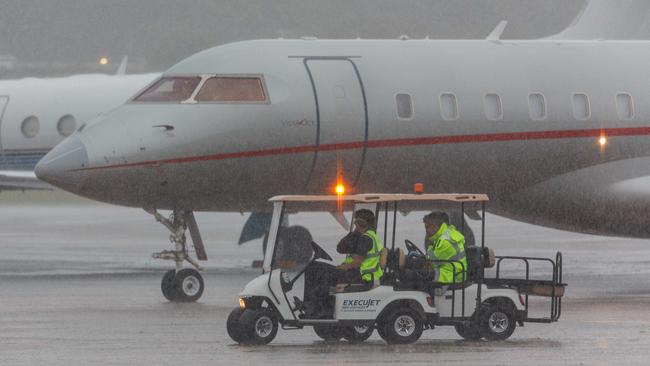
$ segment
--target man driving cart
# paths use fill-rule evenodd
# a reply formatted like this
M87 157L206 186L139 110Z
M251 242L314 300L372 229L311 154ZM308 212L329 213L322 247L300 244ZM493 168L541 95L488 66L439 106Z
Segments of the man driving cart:
M432 266L435 272L434 281L445 284L460 283L464 281L466 274L467 262L465 252L465 239L462 233L457 230L454 226L449 224L449 217L446 212L440 211L432 211L423 218L426 234L426 259L433 261ZM441 290L444 292L446 286Z

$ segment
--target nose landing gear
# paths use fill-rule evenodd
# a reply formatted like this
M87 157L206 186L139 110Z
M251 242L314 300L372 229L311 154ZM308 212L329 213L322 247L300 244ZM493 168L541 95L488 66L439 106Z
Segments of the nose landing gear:
M153 258L160 259L171 260L175 261L176 268L166 272L161 281L161 289L164 296L167 300L174 302L193 302L198 300L201 296L204 290L204 281L199 271L203 269L195 260L190 257L187 249L185 231L189 229L196 255L198 260L207 260L207 256L205 250L195 218L192 211L180 210L174 210L170 217L166 218L159 213L155 209L145 210L154 216L156 220L165 226L171 232L170 241L175 244L175 250L167 250L153 254ZM190 263L195 268L183 268L183 261Z

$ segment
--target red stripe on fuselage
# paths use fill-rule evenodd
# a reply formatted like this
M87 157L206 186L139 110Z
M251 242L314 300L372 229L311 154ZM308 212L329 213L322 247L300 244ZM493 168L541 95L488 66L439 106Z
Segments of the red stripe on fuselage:
M154 161L150 161L77 169L81 171L155 165L162 164L183 163L257 157L292 154L320 151L330 151L360 149L365 147L375 148L444 144L513 141L577 138L608 136L637 136L650 135L650 127L633 127L631 128L614 128L579 130L563 130L503 133L468 135L459 135L376 140L368 141L367 144L362 141L342 143L280 148L200 156L195 156Z

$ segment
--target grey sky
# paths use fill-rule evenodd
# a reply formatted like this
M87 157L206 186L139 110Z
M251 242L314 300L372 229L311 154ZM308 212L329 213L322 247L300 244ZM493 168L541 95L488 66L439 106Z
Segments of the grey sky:
M322 38L395 38L404 33L412 37L455 38L483 38L502 19L510 21L503 37L510 38L524 38L541 36L559 31L571 21L583 4L583 0L301 0L28 0L0 0L0 55L13 55L24 61L41 61L80 64L94 61L104 54L116 60L126 53L131 59L146 62L146 69L162 70L196 51L232 41L256 38L315 36Z

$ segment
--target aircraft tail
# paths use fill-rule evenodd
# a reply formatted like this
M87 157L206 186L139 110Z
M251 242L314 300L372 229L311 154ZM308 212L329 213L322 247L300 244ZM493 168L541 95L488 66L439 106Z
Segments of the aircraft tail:
M546 38L547 39L570 40L582 40L605 39L614 40L637 39L650 39L650 1L646 0L586 0L584 6L573 21L565 30Z

